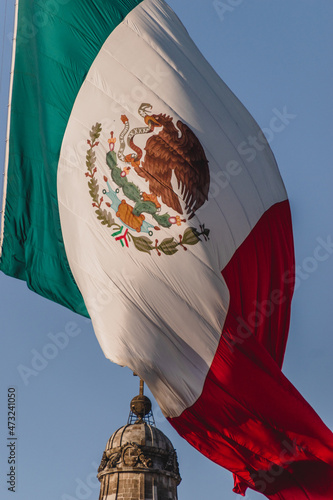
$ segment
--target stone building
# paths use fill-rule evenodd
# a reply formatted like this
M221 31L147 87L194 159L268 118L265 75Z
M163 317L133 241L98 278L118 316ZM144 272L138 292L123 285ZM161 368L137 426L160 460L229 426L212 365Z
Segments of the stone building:
M131 403L131 413L127 424L113 433L107 443L98 472L98 478L101 483L99 500L178 500L177 487L181 480L176 452L171 442L155 425L151 410L151 402L143 393L143 382L140 386L140 395L134 398Z

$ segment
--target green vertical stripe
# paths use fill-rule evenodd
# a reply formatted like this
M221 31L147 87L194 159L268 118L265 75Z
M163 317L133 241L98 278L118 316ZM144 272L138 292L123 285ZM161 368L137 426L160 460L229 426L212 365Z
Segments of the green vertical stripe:
M61 146L67 124L74 102L88 71L104 42L112 31L141 0L19 0L18 27L11 114L10 142L4 237L0 269L7 274L26 281L32 290L81 314L88 316L82 297L71 273L65 252L60 223L57 196L57 169Z

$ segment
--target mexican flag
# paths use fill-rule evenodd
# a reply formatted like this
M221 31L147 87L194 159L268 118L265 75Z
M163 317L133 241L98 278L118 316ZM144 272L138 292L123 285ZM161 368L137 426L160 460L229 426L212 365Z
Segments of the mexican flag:
M95 334L107 358L138 373L148 384L163 412L177 431L203 454L234 473L236 493L244 494L248 486L273 499L325 499L333 497L333 435L281 371L288 331L294 280L294 255L289 201L273 155L256 122L201 55L178 18L163 0L20 0L17 14L10 102L0 268L4 273L26 281L30 289L92 319ZM276 127L284 117L276 114Z

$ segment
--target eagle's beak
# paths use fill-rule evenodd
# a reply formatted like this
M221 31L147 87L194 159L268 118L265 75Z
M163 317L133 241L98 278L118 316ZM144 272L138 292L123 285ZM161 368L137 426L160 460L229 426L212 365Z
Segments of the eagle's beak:
M158 122L154 116L150 115L146 115L144 118L145 123L152 129L154 129L154 127L161 127L162 125Z

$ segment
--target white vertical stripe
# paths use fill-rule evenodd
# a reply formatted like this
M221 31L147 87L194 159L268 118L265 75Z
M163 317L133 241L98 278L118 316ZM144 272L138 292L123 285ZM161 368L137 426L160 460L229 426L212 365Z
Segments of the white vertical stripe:
M175 15L162 0L144 0L125 19L108 38L93 64L76 100L63 142L58 174L58 190L60 217L66 251L72 271L93 322L95 333L106 356L118 364L128 366L146 381L165 414L174 417L193 404L200 395L219 342L229 304L229 292L221 275L221 271L267 209L286 198L285 190L272 154L268 146L257 152L256 161L249 164L240 154L237 146L249 136L258 134L259 128L250 115L204 59ZM120 134L124 127L120 117L125 114L129 119L131 128L144 126L143 118L138 115L138 107L142 102L152 104L152 114L166 114L189 125L203 146L209 161L213 193L193 219L178 227L155 231L151 239L178 238L187 226L198 227L201 223L211 230L210 239L188 247L170 256L144 253L137 250L132 242L129 248L122 248L112 235L112 230L97 219L88 188L85 154L91 126L100 121L103 129L98 146L94 147L100 197L106 185L103 177L110 179L110 168L105 164L111 129L117 141L115 151L119 150ZM128 178L143 192L149 190L148 184L131 169ZM135 135L135 143L144 151L148 135ZM229 181L225 182L228 161L232 163L229 172ZM161 213L174 211L163 205ZM126 198L120 188L120 198ZM145 214L147 221L151 221L149 214ZM131 151L127 144L125 154Z

